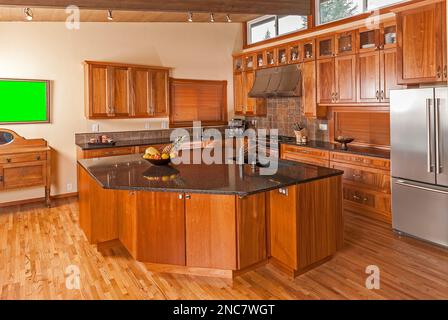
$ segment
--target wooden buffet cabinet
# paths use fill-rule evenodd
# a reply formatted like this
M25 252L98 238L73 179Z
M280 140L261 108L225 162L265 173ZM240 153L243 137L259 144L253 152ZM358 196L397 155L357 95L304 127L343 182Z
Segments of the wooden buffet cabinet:
M45 200L47 205L50 206L51 170L51 149L46 141L42 139L33 139L27 140L10 130L0 128L0 191L5 191L38 186L43 186L45 189Z
M87 61L84 63L85 73L85 114L88 119L109 119L167 117L169 108L169 68L102 62Z

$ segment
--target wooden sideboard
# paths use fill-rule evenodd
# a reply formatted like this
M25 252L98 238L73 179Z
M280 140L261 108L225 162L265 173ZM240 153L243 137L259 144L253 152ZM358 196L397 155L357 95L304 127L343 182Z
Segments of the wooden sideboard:
M0 129L0 191L12 190L17 189L38 186L45 186L45 200L47 205L50 206L51 168L51 149L46 141L42 139L32 139L28 140L20 136L16 133L10 130Z

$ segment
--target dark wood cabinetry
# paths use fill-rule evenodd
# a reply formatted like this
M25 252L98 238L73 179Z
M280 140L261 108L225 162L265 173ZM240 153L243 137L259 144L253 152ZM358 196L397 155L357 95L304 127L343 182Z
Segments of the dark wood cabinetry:
M93 62L87 61L85 64L85 109L86 115L89 119L134 118L167 117L168 113L168 81L169 69L143 66L139 66L111 63Z
M446 50L444 45L446 36L445 24L446 19L445 15L445 2L437 2L432 4L403 10L397 13L397 27L398 49L397 53L398 73L398 82L402 84L432 83L446 80Z

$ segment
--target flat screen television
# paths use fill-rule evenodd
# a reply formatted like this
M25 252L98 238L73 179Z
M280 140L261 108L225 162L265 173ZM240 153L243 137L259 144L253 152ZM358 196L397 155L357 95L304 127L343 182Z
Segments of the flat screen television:
M50 80L34 80L12 79L0 79L0 124L40 123L50 123Z

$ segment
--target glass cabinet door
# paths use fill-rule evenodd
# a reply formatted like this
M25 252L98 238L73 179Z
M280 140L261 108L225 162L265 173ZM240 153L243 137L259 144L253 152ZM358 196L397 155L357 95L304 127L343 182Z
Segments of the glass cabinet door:
M246 70L253 70L255 67L254 55L249 55L244 58L245 63L244 68Z
M258 52L256 55L256 65L257 69L263 68L267 65L266 64L265 58L263 52Z
M348 31L350 32L346 32L337 34L336 39L336 47L337 47L336 51L337 55L350 54L351 54L355 53L356 49L355 42L356 38L355 35L355 31Z
M243 61L242 57L235 57L234 60L234 72L241 72L243 69Z
M288 62L291 63L296 63L300 61L299 48L299 44L294 44L289 46L288 55Z
M302 54L303 54L302 59L303 61L307 61L314 60L315 58L315 43L313 39L309 39L301 42Z
M397 30L395 22L390 22L392 23L384 23L381 27L381 47L385 49L390 48L396 47L397 41Z
M380 48L379 37L379 30L377 29L360 29L359 32L358 40L359 48L359 52L362 52L378 50Z
M287 48L285 47L280 47L282 48L278 48L277 52L278 52L277 56L278 62L277 60L278 65L283 65L288 63L287 50Z
M275 50L273 49L268 49L266 52L266 62L267 66L274 66L276 65L276 61Z
M317 40L318 52L318 58L326 58L334 56L334 37L332 36L328 36L330 37L320 38Z

